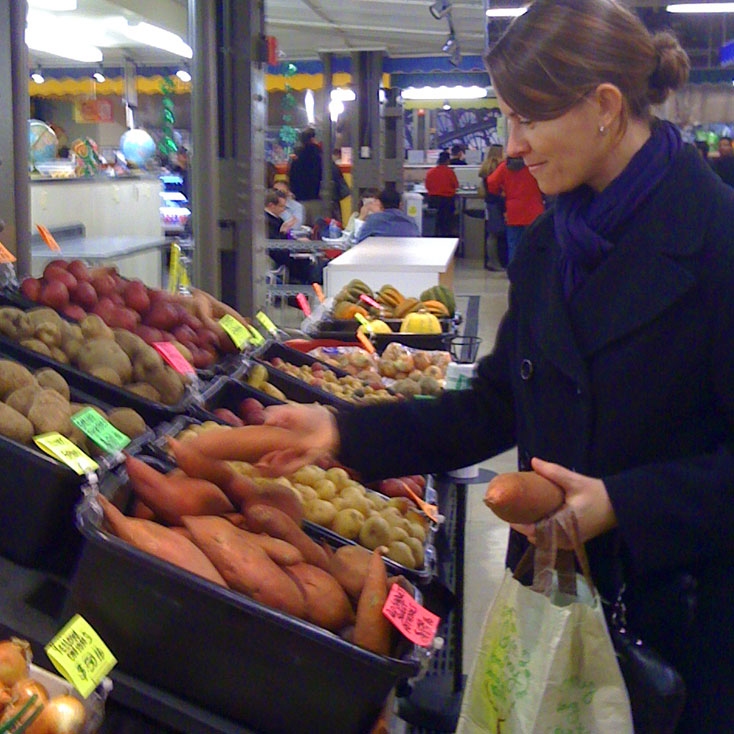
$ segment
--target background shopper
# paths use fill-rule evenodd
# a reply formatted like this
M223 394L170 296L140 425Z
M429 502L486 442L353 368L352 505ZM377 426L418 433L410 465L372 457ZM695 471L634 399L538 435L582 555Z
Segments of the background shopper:
M487 63L501 109L509 122L508 156L523 158L544 193L557 195L555 206L530 226L508 271L511 282L509 305L493 353L481 361L471 391L447 391L439 399L370 407L333 417L321 408L279 406L271 411L268 421L293 429L283 451L266 458L273 469L290 469L327 450L368 478L467 466L517 445L520 469L532 469L563 487L566 504L576 512L596 583L604 600L613 601L624 586L628 627L680 671L688 689L686 708L675 734L720 734L731 729L734 709L734 380L734 193L715 176L693 147L684 145L675 126L650 118L650 105L661 103L688 79L688 58L668 33L651 35L635 15L611 0L535 0L488 54ZM518 526L511 533L507 561L513 568L533 537L533 527Z
M435 233L437 237L451 237L455 208L455 197L458 186L458 180L454 172L449 165L449 152L443 151L439 154L437 165L429 170L426 175L425 183L428 199L428 206L437 209Z
M401 200L400 194L393 189L386 189L380 192L376 202L365 210L366 220L356 237L357 244L370 236L393 237L420 237L420 232L414 219L410 217L399 208Z
M312 226L317 218L321 216L321 210L320 189L322 173L322 154L321 147L314 142L316 134L313 128L305 128L300 135L300 145L290 163L289 170L289 185L297 201L304 206L306 213L306 224Z

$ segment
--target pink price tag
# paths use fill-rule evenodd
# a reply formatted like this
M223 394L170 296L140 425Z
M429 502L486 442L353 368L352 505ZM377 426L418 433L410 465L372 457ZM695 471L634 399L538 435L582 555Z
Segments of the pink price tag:
M360 299L369 305L380 310L382 307L376 300L365 294L360 294Z
M412 642L423 647L429 647L432 643L438 628L440 618L423 607L406 591L395 582L391 588L382 611L385 617L406 637Z
M306 316L310 316L312 312L307 297L302 293L296 294L296 299L301 309Z
M196 374L193 366L184 358L174 345L169 342L157 342L152 345L162 357L173 369L181 374Z

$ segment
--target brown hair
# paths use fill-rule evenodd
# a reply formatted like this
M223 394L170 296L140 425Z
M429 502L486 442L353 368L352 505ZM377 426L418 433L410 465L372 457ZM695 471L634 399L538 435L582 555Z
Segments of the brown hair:
M286 197L284 193L280 191L272 189L268 189L265 194L265 206L277 204L282 200L286 200Z
M637 16L614 0L535 0L524 15L517 18L484 59L497 93L519 116L534 120L548 120L561 116L603 83L611 83L619 88L626 102L623 118L624 126L627 114L638 119L648 117L650 105L662 103L671 91L680 87L687 81L690 67L688 56L671 33L663 32L651 35Z

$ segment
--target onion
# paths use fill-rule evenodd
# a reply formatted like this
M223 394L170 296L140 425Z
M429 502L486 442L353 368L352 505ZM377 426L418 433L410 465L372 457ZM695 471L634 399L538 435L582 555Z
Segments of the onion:
M37 701L44 704L48 702L49 698L46 688L40 683L31 678L25 678L15 683L11 690L12 702L21 706L33 695L37 696Z
M12 638L13 639L0 642L0 684L10 687L21 680L28 677L29 673L29 664L32 657L29 643L23 640Z
M61 695L53 698L48 702L39 716L27 730L26 734L80 734L86 720L86 714L82 702L70 695Z

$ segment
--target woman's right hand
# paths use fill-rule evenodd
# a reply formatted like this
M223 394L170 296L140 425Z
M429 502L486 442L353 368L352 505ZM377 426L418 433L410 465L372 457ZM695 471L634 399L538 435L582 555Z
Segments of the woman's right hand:
M257 466L262 473L272 476L280 476L293 473L303 466L314 463L324 456L337 453L339 446L339 437L336 421L332 413L322 406L296 405L278 405L265 409L266 424L290 430L294 433L295 445L285 449L271 452L260 459Z

